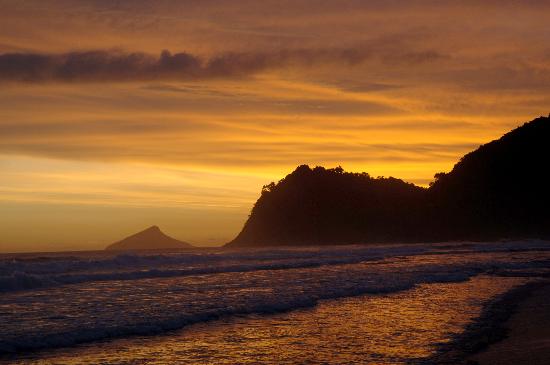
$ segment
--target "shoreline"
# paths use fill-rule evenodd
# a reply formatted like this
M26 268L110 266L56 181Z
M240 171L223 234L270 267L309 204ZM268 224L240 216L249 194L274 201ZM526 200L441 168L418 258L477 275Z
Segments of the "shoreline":
M486 358L497 357L495 347L514 345L509 343L504 344L505 341L515 341L517 336L510 340L510 336L516 334L517 330L510 322L518 315L530 316L524 307L525 303L534 297L542 295L550 291L550 280L542 277L535 281L524 284L509 291L485 305L480 316L465 328L464 332L442 348L433 356L429 359L428 363L443 365L457 364L462 365L483 365L500 362L483 362Z

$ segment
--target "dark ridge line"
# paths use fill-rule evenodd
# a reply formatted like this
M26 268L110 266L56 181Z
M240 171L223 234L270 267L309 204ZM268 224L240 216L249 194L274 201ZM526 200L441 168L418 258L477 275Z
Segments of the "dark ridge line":
M460 241L484 241L550 238L550 191L547 186L544 167L550 155L547 141L550 137L550 116L534 119L464 155L449 172L436 174L429 188L423 188L393 177L373 177L366 173L347 172L341 167L327 168L302 164L281 180L265 185L241 231L226 247L309 246L360 243L418 243Z

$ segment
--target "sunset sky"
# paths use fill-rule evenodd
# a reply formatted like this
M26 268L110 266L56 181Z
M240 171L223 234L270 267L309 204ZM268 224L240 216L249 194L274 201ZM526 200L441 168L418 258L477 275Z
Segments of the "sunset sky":
M301 1L297 0L159 1L44 1L0 0L0 252L49 250L97 249L156 223L170 236L199 245L220 245L237 235L263 185L283 177L300 164L341 166L350 171L365 171L374 176L393 176L426 186L436 172L449 170L460 156L522 123L550 112L550 1Z

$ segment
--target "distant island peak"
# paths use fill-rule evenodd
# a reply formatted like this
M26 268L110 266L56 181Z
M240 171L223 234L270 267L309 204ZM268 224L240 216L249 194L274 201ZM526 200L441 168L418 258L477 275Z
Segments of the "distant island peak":
M190 244L170 237L163 233L157 225L153 225L146 229L107 246L105 250L117 250L121 251L134 250L148 250L171 249L184 249L194 247Z

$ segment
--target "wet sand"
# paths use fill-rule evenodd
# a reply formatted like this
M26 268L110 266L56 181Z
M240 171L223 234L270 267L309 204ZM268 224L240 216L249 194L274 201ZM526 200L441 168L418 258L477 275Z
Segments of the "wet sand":
M469 358L469 363L483 365L496 364L505 365L509 364L520 365L524 364L535 365L546 365L550 363L550 285L546 285L536 289L527 297L519 302L511 317L504 324L505 338Z

